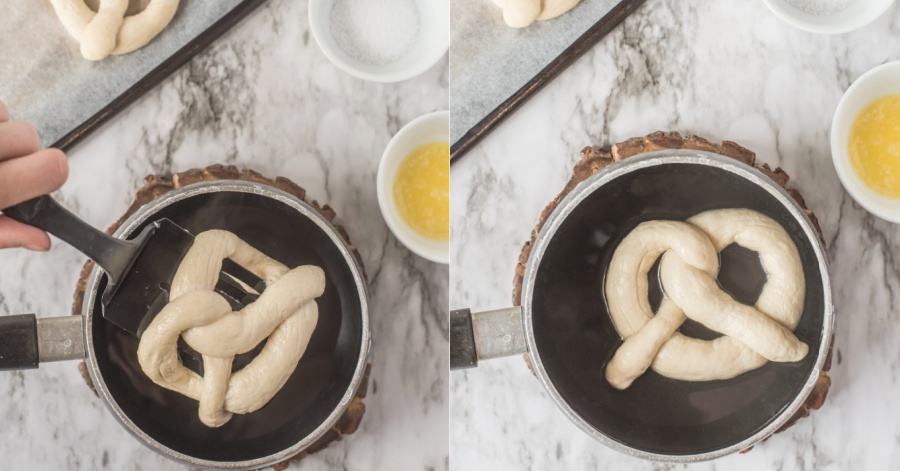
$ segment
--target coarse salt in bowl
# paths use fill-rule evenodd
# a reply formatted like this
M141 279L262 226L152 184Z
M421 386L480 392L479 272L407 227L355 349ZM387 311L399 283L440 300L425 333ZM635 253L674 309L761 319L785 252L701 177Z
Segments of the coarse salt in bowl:
M840 34L858 29L872 22L880 16L893 4L895 0L762 0L780 19L795 27L810 32L824 34Z
M360 79L376 82L397 82L409 79L423 73L435 64L447 53L449 46L449 0L310 0L308 12L310 28L317 44L329 60L340 69Z
M900 94L900 60L878 66L862 75L850 86L841 99L835 112L831 129L831 149L834 166L841 183L854 200L874 215L894 223L900 223L900 198L893 198L882 195L869 188L861 179L851 164L849 152L849 137L852 124L862 110L876 99L892 94Z

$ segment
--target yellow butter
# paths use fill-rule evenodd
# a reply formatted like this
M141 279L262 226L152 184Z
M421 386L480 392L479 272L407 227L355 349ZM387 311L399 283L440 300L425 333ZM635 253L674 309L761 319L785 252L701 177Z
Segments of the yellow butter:
M893 94L878 98L865 107L856 117L850 129L848 149L851 163L855 171L864 184L879 194L890 197L900 197L900 94Z
M434 142L416 148L405 157L398 170L394 181L393 190L396 205L402 219L416 232L429 239L449 240L449 142Z

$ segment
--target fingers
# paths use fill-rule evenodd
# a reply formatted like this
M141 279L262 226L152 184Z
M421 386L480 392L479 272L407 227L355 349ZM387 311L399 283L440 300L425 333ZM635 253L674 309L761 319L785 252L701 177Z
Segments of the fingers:
M16 157L24 156L38 151L40 147L40 141L36 129L29 123L25 121L9 121L7 122L0 122L0 161Z
M51 244L49 236L43 231L34 227L23 224L13 220L5 216L0 216L0 249L16 247L23 247L30 250L41 251L45 251L49 250Z
M60 150L51 148L39 151L27 156L0 161L0 209L55 191L60 188L68 176L68 164L65 156Z
M30 124L24 121L9 121L9 113L4 103L0 100L0 208L5 208L40 195L52 192L61 187L68 175L68 163L63 153L57 149L39 150L40 142L36 129ZM49 250L51 244L49 236L42 230L15 221L0 214L0 249L14 247L23 247L30 250L43 251Z

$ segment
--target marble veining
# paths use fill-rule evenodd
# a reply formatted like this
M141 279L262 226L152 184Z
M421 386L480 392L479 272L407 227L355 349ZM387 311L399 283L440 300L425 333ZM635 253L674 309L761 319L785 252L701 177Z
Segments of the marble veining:
M484 362L476 369L451 374L451 470L495 469L812 470L892 469L900 457L900 411L895 402L900 366L900 266L894 255L900 248L900 228L866 213L842 188L831 163L829 133L833 113L842 94L857 76L884 62L900 59L900 8L895 5L876 22L856 32L835 36L807 34L780 21L759 1L732 0L691 2L651 0L521 108L451 169L451 308L491 309L508 306L516 259L542 208L561 190L583 146L604 145L658 130L674 130L718 140L731 139L757 152L758 161L785 168L819 219L826 238L836 309L836 339L831 391L823 409L747 453L692 465L673 465L648 462L617 453L592 440L564 417L519 357Z
M333 207L363 256L371 285L372 370L365 417L358 432L303 461L301 469L445 469L448 465L448 339L447 334L448 268L414 256L393 237L381 217L375 194L375 177L379 158L390 137L404 124L425 113L448 108L448 70L446 59L418 78L396 84L373 84L354 79L335 68L319 50L308 30L306 1L270 0L207 50L69 152L71 173L68 183L55 195L64 205L97 227L106 227L125 211L145 175L169 173L220 162L250 168L268 176L284 175L307 188L308 196ZM4 469L66 470L127 469L184 469L147 449L128 434L83 383L74 362L42 365L38 370L0 373L0 454ZM47 255L9 249L0 253L0 314L35 312L39 317L68 315L75 282L85 257L57 239Z

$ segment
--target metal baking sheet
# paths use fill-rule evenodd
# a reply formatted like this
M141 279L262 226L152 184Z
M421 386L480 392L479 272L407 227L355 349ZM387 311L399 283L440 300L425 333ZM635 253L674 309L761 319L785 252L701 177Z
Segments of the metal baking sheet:
M263 0L182 0L173 19L167 27L145 47L128 54L110 57L98 62L88 61L81 56L78 42L69 35L58 19L49 0L10 1L0 18L0 26L3 32L0 42L0 99L6 103L12 118L28 120L36 126L41 135L42 146L67 147L153 86L186 61L237 21ZM130 10L140 10L149 0L132 0ZM97 6L94 0L87 5Z
M502 10L489 0L455 0L451 2L450 75L452 160L456 159L514 110L638 7L645 0L583 0L572 10L554 19L536 22L527 28L518 29L507 26L502 18Z

